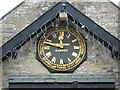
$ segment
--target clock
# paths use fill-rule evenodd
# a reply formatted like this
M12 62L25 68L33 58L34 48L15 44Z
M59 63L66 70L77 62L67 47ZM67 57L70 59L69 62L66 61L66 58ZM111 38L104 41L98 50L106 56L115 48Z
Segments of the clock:
M82 35L78 34L73 28L69 27L68 28L67 30L65 27L60 27L59 29L51 28L47 31L46 35L42 35L39 39L37 45L37 54L38 60L44 64L51 72L72 72L85 60L86 56L86 43Z

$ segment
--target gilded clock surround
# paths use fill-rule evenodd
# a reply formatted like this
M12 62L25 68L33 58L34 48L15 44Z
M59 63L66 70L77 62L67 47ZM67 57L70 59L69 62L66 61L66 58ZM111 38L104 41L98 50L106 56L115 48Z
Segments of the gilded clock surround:
M47 67L50 72L73 72L86 58L86 43L84 37L76 32L75 29L74 29L70 27L69 26L67 30L65 27L60 27L58 30L54 28L50 28L46 33L46 35L44 35L40 36L40 37L37 44L37 59L41 62ZM64 57L59 60L59 64L58 61L56 63L57 57L56 59L56 55L52 55L52 53L60 53L59 56L60 58L62 53L65 53L66 56L67 52L68 54L70 53L69 51L73 52L69 55L66 57L65 55L66 58L67 58L68 62L64 63L64 61L65 59L63 59ZM53 43L54 41L47 39L52 36L54 38L58 39L59 42L55 43ZM78 43L78 46L74 46L74 49L77 49L78 53L76 54L73 49L73 51L71 49L74 44L74 42ZM71 34L72 38L73 37L75 38L69 42L72 42L70 43L69 44L67 39L65 41L63 37L67 38L69 38ZM72 61L68 56L72 56L70 57L74 56L74 60L73 58ZM66 35L65 37L64 34L65 34L68 33L67 37ZM55 47L56 49L53 52L53 50ZM49 48L53 48L51 49L49 51ZM57 37L56 35L55 33L57 33ZM62 31L63 33L63 36L62 35ZM60 36L62 36L61 39ZM48 48L47 49L47 50L44 49ZM61 35L60 34L61 32ZM51 57L53 58L50 58Z

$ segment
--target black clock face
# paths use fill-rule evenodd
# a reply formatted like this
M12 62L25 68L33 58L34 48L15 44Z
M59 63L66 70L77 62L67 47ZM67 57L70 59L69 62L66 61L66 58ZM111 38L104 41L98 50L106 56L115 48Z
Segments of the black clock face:
M69 28L69 30L64 29L66 28L61 28L58 30L56 30L54 28L50 29L47 33L45 37L43 35L40 39L38 43L38 54L40 58L40 59L44 65L53 70L58 71L67 71L72 69L79 65L82 61L85 56L86 50L86 46L84 40L82 36L77 34L72 28Z

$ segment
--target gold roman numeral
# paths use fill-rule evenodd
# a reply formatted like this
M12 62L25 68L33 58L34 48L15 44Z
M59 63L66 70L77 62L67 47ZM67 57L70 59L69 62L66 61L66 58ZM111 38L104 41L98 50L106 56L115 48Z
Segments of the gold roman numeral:
M77 57L78 54L75 52L74 53L73 51L72 56Z
M63 64L63 59L60 59L60 64Z
M61 36L64 37L64 32L61 32Z
M68 62L72 62L71 61L68 57Z
M44 46L45 51L46 50L49 50L50 48L50 46Z
M70 38L71 34L69 33L67 36L67 38Z
M57 37L56 33L54 33L52 34L53 38L57 38Z
M77 40L78 39L74 39L73 41L72 39L72 43L76 42Z
M74 49L79 49L79 46L74 46Z
M51 61L54 63L56 62L56 57L53 57Z
M51 52L47 52L46 55L49 59L50 56L52 56Z

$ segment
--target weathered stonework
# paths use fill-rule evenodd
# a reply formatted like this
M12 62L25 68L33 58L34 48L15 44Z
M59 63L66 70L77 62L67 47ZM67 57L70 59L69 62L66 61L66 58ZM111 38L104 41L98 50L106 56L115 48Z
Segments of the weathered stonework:
M9 40L13 37L19 32L29 25L31 23L40 16L57 3L58 2L45 2L37 1L33 2L30 0L28 0L20 6L10 14L3 19L1 23L2 25L1 24L2 38L3 36L2 41L3 41L2 44L6 43ZM73 6L74 6L79 10L85 14L85 15L89 17L95 22L104 28L110 33L116 37L118 38L118 9L109 2L78 2L72 2Z
M34 21L39 17L53 6L55 5L55 2L40 2L40 0L38 4L38 2L34 3L25 1L27 2L23 3L20 7L19 5L19 8L17 8L7 16L3 19L1 25L2 23L1 27L2 35L2 44L6 43L6 42L15 36L15 35L26 27Z
M50 74L50 73L36 58L36 46L34 42L34 39L36 42L36 38L35 38L29 42L19 50L17 52L17 57L16 59L8 60L4 61L3 66L3 74L4 76L3 81L3 85L9 85L5 82L9 76L10 75L37 75ZM109 50L108 50L104 47L97 41L92 41L92 37L90 36L89 35L87 44L88 46L88 53L87 60L75 70L73 74L93 74L110 73L116 73L118 68L117 67L117 60L115 60L111 58L111 54ZM93 42L95 46L93 48Z
M118 30L118 23L119 25L118 20L118 9L109 2L81 2L79 3L76 2L72 3L73 5L74 6L83 13L91 19L102 27L106 30L111 34L118 38L118 32L117 34Z
M12 12L1 21L3 23L0 23L2 32L2 44L0 44L1 46L13 37L31 23L57 3L58 2L42 2L38 0L28 0L20 6L15 10ZM21 48L22 49L17 50L17 57L14 59L6 59L3 63L2 69L3 71L2 75L0 75L2 78L2 86L3 88L7 88L8 86L8 79L9 75L39 75L50 74L50 73L36 58L36 45L37 37L35 37ZM110 73L114 73L116 78L116 88L118 88L118 59L114 58L111 57L111 52L105 47L100 43L92 37L83 31L81 31L81 32L85 38L86 36L87 42L87 50L88 48L87 60L76 69L73 74L93 74ZM118 16L118 9L109 2L72 2L72 0L71 0L71 4L87 16L89 17L95 22L104 28L110 33L113 35L118 38L119 36L118 31L119 33L118 23L119 25ZM1 63L0 66L2 65ZM3 78L2 76L3 74ZM1 81L1 77L0 79Z

